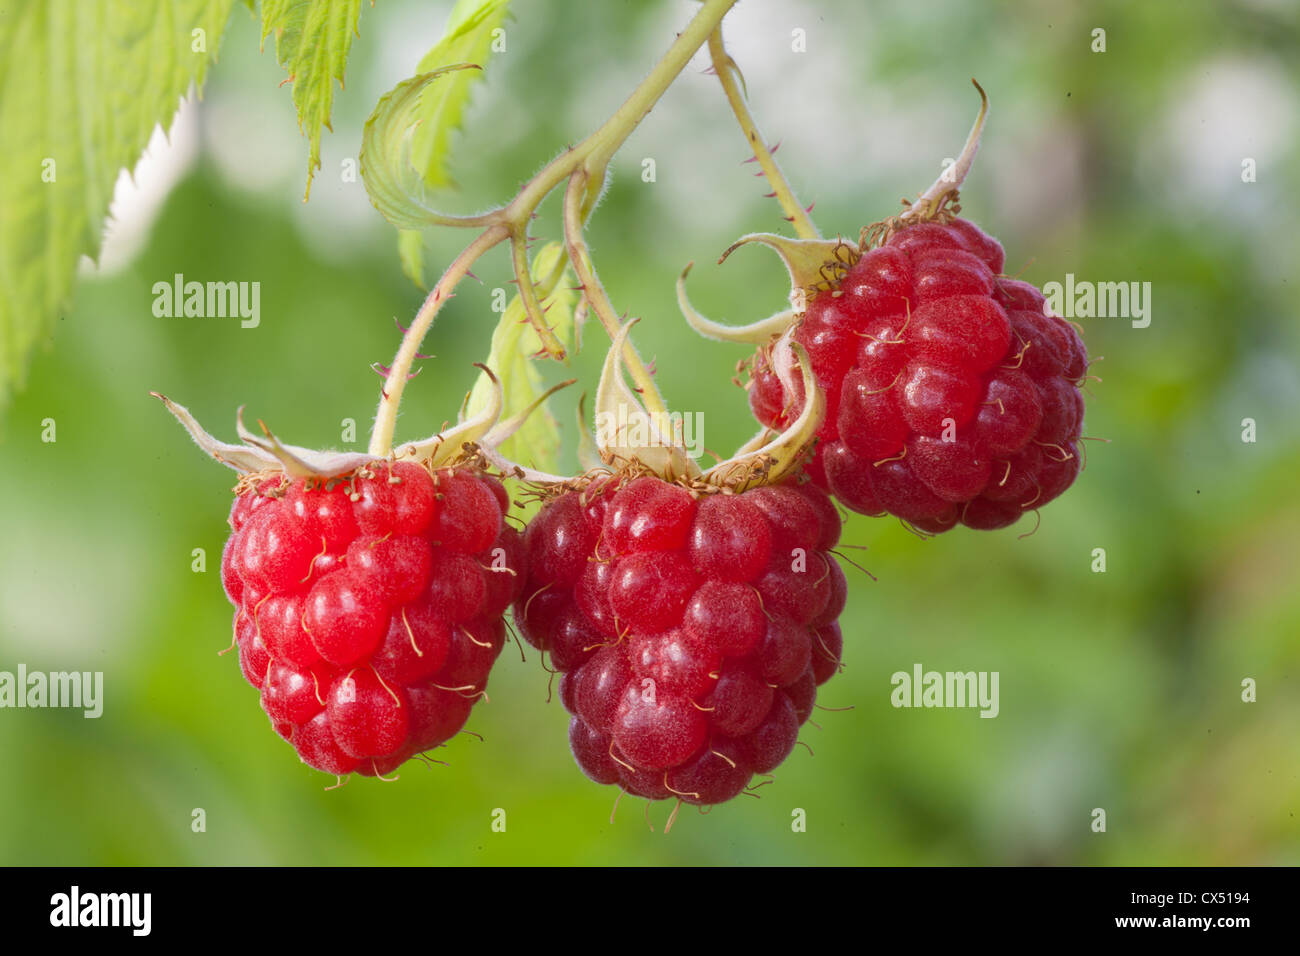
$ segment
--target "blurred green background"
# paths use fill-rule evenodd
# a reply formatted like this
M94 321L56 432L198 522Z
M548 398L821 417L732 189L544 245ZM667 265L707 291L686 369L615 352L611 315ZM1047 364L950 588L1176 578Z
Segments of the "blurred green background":
M358 779L333 792L274 735L227 646L230 614L217 573L232 474L206 459L147 392L164 391L229 440L240 403L294 444L339 447L341 420L355 418L362 448L380 384L368 364L388 361L422 296L399 270L393 231L340 172L377 97L406 75L440 33L450 2L367 4L310 203L301 204L306 152L280 72L246 11L236 9L202 102L186 104L170 143L137 173L142 197L118 209L104 266L88 270L0 428L0 669L104 671L104 717L54 710L0 711L0 862L33 864L638 864L1294 864L1300 861L1300 503L1300 350L1296 298L1300 22L1292 2L1180 3L742 2L726 23L759 123L824 232L852 235L925 187L960 146L977 104L968 78L977 76L993 101L982 152L963 192L963 212L1004 242L1009 270L1031 280L1150 281L1154 303L1149 329L1118 319L1082 320L1101 381L1089 388L1087 469L1066 497L1009 530L918 539L892 520L851 517L843 535L876 582L850 568L844 672L823 688L812 726L771 786L700 816L686 807L666 837L667 807L626 798L611 826L615 790L588 783L567 754L564 714L535 655L508 646L469 728L440 754L449 767L405 766L397 784ZM781 308L787 287L779 262L758 248L711 264L740 233L782 227L706 64L697 59L627 144L590 232L595 260L618 308L645 317L636 334L674 408L704 412L707 446L732 449L753 430L742 391L727 383L744 348L694 340L675 310L673 280L689 260L694 301L710 317L739 323ZM447 204L469 210L503 200L550 156L600 123L662 52L694 7L684 2L576 4L521 2L452 160L462 188ZM454 414L491 335L490 293L511 277L499 249L444 312L424 348L437 356L408 390L398 436L425 435ZM928 669L1000 671L1001 714L891 708L889 675L919 662ZM153 316L151 286L180 272L188 279L261 281L261 325ZM577 374L592 391L604 335L593 322L583 356L551 379ZM446 231L427 240L434 274L469 236ZM556 403L572 451L577 388ZM191 549L206 548L208 572L191 572ZM1242 679L1258 681L1258 702L1241 701ZM554 201L535 232L554 237ZM791 832L793 809L807 811L807 833ZM192 809L206 810L206 833L191 832ZM1093 573L1093 548L1106 548L1107 572ZM40 441L45 418L57 420L57 442ZM1257 422L1257 442L1242 442L1242 419ZM1094 28L1106 30L1106 53L1091 52ZM1096 807L1107 811L1106 833L1089 828ZM506 832L491 831L493 809L507 811ZM655 158L656 181L642 182L642 159Z

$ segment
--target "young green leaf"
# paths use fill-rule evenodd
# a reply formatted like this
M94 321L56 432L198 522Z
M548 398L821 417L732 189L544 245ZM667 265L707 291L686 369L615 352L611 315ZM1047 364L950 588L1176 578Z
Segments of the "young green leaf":
M320 142L323 128L330 128L334 80L342 87L345 68L353 37L357 32L361 0L262 0L262 41L274 34L277 61L284 67L293 85L292 96L301 128L309 143L308 173L305 198L309 197L312 180L320 165Z
M440 214L428 203L426 182L412 161L412 139L418 119L417 114L422 98L428 89L449 81L448 75L477 69L472 64L454 64L404 80L381 97L364 126L359 157L362 179L372 203L386 219L400 230L416 230L431 225L466 225L467 221ZM408 244L402 250L411 251Z
M482 76L481 68L493 51L504 43L504 22L508 13L509 0L460 0L453 9L442 38L418 64L417 73L434 77L447 70L457 70L435 83L421 83L410 100L389 94L393 120L389 122L381 146L378 137L370 137L373 164L375 147L393 152L385 157L389 163L400 163L402 175L388 177L394 185L400 180L402 187L379 200L371 189L372 200L384 215L399 226L399 253L404 273L418 286L425 289L423 243L417 231L404 229L385 208L394 211L403 196L415 197L415 216L424 220L420 225L437 224L424 193L425 187L436 189L454 185L447 167L452 133L461 126L473 83ZM395 115L400 107L400 123ZM368 122L367 134L373 130Z
M473 83L483 74L467 71L453 76L425 93L414 116L416 127L412 140L411 161L431 188L442 188L454 185L447 168L451 134L461 126ZM505 34L502 25L508 13L509 0L458 0L451 14L442 38L417 65L417 73L428 73L457 63L471 63L483 68L492 51L503 48Z
M0 126L5 141L0 153L0 407L22 378L27 355L44 334L67 297L81 255L99 255L103 222L121 169L134 165L158 124L168 125L192 82L201 87L210 62L215 58L233 0L17 0L0 5Z
M403 229L398 231L398 252L403 272L418 288L427 289L424 275L423 234L417 230L407 230Z
M533 358L543 351L541 341L528 321L521 298L516 294L509 302L493 334L490 353L484 364L496 374L504 391L503 419L508 419L524 410L542 394L545 386L540 370ZM551 242L542 247L533 259L531 272L549 324L566 348L572 343L574 334L574 308L578 293L571 287L563 243ZM556 472L561 445L559 424L544 402L512 436L502 443L500 451L508 458L542 471ZM471 393L466 414L473 415L490 401L492 383L487 375L481 374Z

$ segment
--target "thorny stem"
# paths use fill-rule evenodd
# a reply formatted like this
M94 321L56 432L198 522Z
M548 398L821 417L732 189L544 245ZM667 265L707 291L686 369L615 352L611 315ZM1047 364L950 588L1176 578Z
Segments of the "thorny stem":
M581 165L585 165L593 180L602 181L608 162L649 112L737 0L705 0L695 17L651 72L606 123L581 143L556 159L539 173L506 208L506 214L515 218L522 212L525 220L547 194Z
M512 241L516 276L529 319L548 354L562 358L565 350L545 321L531 283L526 254L527 227L542 200L563 181L581 170L583 187L590 183L603 183L610 160L684 68L696 51L703 46L737 0L703 0L699 11L662 58L614 114L592 134L548 163L508 204L483 216L486 229L459 254L429 293L405 335L384 382L368 453L381 458L390 453L401 395L422 340L442 306L478 258L506 238ZM634 354L626 361L648 406L663 403L648 374ZM578 215L580 227L590 209L590 202ZM579 227L577 248L584 250ZM607 331L611 327L601 316Z
M563 346L555 337L553 332L546 323L544 312L535 286L532 280L528 254L528 239L522 230L512 230L510 235L512 264L519 290L519 296L529 322L539 334L543 351L563 360L565 354Z
M750 146L762 172L773 189L777 200L799 238L808 239L820 238L820 233L806 210L799 201L762 137L748 108L742 87L743 81L738 65L726 51L723 43L721 22L709 36L708 46L713 66L733 112Z
M390 452L400 400L412 365L425 335L443 304L451 297L452 291L481 255L509 236L509 228L500 222L490 226L465 248L449 266L422 304L402 340L384 384L378 411L368 450L374 457L386 457Z
M569 257L588 303L612 340L616 338L622 324L593 266L583 235L583 222L582 207L588 181L586 171L580 168L571 175L564 197L563 211L564 233ZM629 339L625 339L623 353L624 362L648 411L653 414L666 415L667 410L650 374Z

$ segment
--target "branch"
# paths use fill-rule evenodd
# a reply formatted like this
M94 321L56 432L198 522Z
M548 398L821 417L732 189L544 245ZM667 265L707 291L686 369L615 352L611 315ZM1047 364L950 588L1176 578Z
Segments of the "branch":
M722 36L722 28L720 22L709 36L708 44L713 66L736 118L764 175L773 188L774 195L799 238L820 238L820 234L807 209L802 206L762 137L748 108L742 88L743 80L738 66L725 49Z
M370 454L376 457L385 457L390 453L399 405L411 366L415 359L422 341L444 303L449 299L455 287L479 257L509 236L509 230L505 225L498 223L489 227L464 249L450 265L428 295L405 334L385 381L369 447Z
M617 340L622 324L592 265L583 234L581 206L587 183L586 172L580 169L574 172L565 193L563 210L565 240L570 260L591 309L596 315L612 341ZM635 383L643 404L650 413L667 414L667 408L652 377L641 360L630 340L625 340L623 351L624 364Z
M511 239L514 269L526 310L547 351L556 358L564 355L563 346L546 325L531 280L524 236L539 205L560 183L573 176L569 189L603 179L610 160L738 0L704 0L699 11L648 75L606 122L578 145L563 152L531 179L508 205L482 216L487 228L459 254L429 294L406 333L387 375L369 447L371 455L382 458L390 452L400 398L421 342L443 304L479 257L503 240ZM617 333L618 321L590 266L582 233L585 220L580 201L566 204L566 240L574 266L590 297L596 291L601 301L596 311L611 336ZM647 404L663 408L656 386L629 344L624 359Z

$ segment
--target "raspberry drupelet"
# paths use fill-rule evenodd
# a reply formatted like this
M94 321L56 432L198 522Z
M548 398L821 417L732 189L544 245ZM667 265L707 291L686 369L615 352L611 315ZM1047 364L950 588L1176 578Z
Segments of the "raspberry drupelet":
M650 475L601 478L552 498L528 526L524 539L530 575L513 613L524 638L547 653L561 675L560 698L571 715L569 735L573 756L587 777L650 799L676 798L702 806L732 799L748 786L754 773L769 773L786 759L813 707L817 687L838 670L842 641L836 620L845 605L846 580L829 550L839 541L840 516L824 493L813 487L786 484L698 496L683 486Z
M1079 472L1083 401L1079 387L1088 371L1088 353L1073 326L1048 312L1042 292L1028 283L1003 276L1003 247L966 219L902 224L881 244L864 252L835 285L812 294L792 336L808 353L819 386L826 394L827 412L809 469L814 481L850 509L868 515L894 514L925 532L937 533L960 524L984 530L1004 527L1065 492ZM780 431L803 401L797 380L791 395L775 372L770 345L751 361L750 406L761 423Z
M502 521L509 502L501 483L469 465L429 468L416 461L377 461L336 479L290 479L283 475L245 479L229 513L232 533L223 552L222 572L227 596L236 607L234 626L243 675L260 692L262 705L273 726L309 766L331 774L385 775L413 756L440 745L460 730L486 686L489 671L504 643L503 614L521 590L524 574L522 536Z

